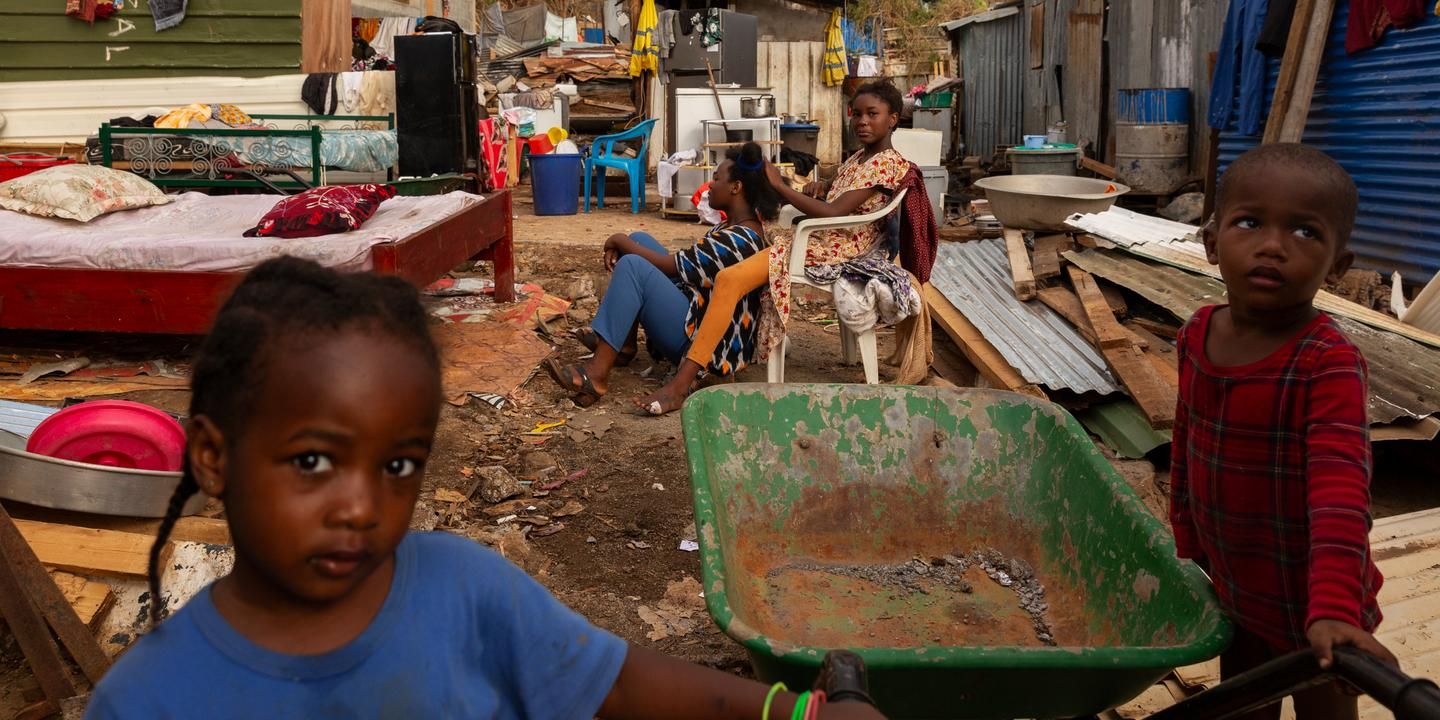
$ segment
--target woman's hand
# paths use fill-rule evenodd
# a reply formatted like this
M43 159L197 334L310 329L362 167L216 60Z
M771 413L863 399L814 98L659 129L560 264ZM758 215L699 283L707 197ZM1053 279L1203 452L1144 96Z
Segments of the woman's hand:
M813 181L805 185L802 192L806 195L814 198L823 199L828 191L828 183L821 181Z
M789 184L777 166L767 161L765 164L765 171L768 179L774 187L778 189L783 188L788 188Z
M606 271L612 273L620 257L626 253L622 248L624 243L629 241L629 236L621 232L608 237L604 244L604 262Z

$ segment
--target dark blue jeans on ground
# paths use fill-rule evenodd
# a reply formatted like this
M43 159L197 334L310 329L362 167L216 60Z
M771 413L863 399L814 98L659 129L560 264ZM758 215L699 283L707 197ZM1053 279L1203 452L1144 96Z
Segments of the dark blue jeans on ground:
M617 350L621 349L637 321L646 333L648 351L652 356L679 363L688 341L684 326L689 307L689 300L672 279L643 257L625 254L617 263L604 296L591 325L602 340ZM631 239L662 254L668 252L654 237L646 233L638 232L630 235Z

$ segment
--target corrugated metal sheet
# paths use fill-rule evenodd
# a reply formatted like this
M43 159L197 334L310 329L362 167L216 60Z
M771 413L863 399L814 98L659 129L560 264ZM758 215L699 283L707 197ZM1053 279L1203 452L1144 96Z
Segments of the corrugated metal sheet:
M1164 244L1179 242L1193 242L1197 227L1143 214L1116 206L1103 213L1073 215L1065 220L1068 225L1102 237L1124 247L1147 243Z
M1103 100L1110 105L1113 119L1114 91L1120 89L1171 87L1188 87L1192 93L1192 118L1204 118L1210 89L1210 56L1219 46L1229 0L1129 0L1110 3L1107 36L1109 47L1110 96ZM1190 129L1190 153L1192 169L1198 169L1205 154L1208 131L1200 121L1192 121Z
M1440 205L1434 194L1436 171L1440 166L1440 60L1440 18L1430 14L1414 29L1387 31L1377 47L1351 56L1344 53L1344 40L1349 14L1348 1L1337 5L1303 141L1329 153L1352 174L1360 190L1360 208L1350 245L1359 257L1359 265L1386 273L1397 269L1412 279L1428 278L1440 270ZM1221 135L1221 167L1258 143L1260 138L1236 135L1233 126ZM1270 68L1266 109L1278 74L1279 60L1273 60Z
M1022 133L1023 77L1026 72L1025 18L1014 7L969 17L943 26L957 33L961 71L964 81L964 140L967 154L980 156L987 160L991 158L997 145L1018 143Z
M1335 322L1364 355L1369 366L1370 382L1369 418L1372 424L1389 423L1402 418L1418 419L1440 412L1440 351L1344 317L1334 316ZM1087 271L1124 287L1165 308L1183 321L1201 307L1225 302L1225 287L1220 281L1116 251L1089 250L1079 253L1066 253L1067 258Z
M1063 318L1038 301L1022 302L1015 298L1004 241L993 239L962 243L945 243L940 246L930 281L933 286L962 312L965 316L1027 381L1057 390L1066 389L1079 393L1111 394L1119 391L1103 357Z
M58 411L58 409L45 407L5 400L0 400L0 429L16 434L24 438L28 438L38 424L46 418Z
M189 0L185 21L171 29L156 33L147 0L130 3L117 15L92 25L64 16L63 2L38 2L34 0L0 0L0 82L178 76L182 75L255 76L297 73L301 70L301 16L299 0ZM187 100L218 101L223 99L206 97Z

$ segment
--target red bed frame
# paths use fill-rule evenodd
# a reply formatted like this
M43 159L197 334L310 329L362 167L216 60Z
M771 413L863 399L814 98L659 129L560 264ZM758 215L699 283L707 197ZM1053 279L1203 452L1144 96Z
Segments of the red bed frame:
M17 329L174 334L204 334L223 300L244 272L139 271L0 266L0 329ZM398 275L423 288L469 259L493 262L497 303L514 301L514 278L512 200L509 190L486 196L480 203L407 239L372 247L370 257L376 272Z

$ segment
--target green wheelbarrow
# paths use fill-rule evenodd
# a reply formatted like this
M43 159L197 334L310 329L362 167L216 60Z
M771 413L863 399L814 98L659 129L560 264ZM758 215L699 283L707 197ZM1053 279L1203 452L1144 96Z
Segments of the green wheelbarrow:
M1176 559L1172 537L1100 454L1077 421L1057 405L1002 391L847 385L734 385L697 392L683 407L683 427L691 472L707 605L718 626L744 646L761 680L809 687L828 649L850 649L864 659L877 705L891 718L1067 718L1095 714L1135 698L1172 668L1204 661L1221 653L1232 630L1199 568Z

